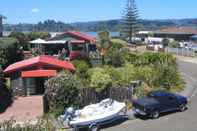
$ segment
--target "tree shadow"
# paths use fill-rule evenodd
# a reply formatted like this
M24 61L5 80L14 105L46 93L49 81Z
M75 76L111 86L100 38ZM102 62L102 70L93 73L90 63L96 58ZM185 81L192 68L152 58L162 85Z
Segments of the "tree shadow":
M7 108L11 106L13 102L12 96L12 92L8 89L6 88L0 87L0 114L5 112L7 109Z
M113 121L109 121L109 124L107 121L105 124L105 122L101 124L99 124L99 129L103 129L108 128L119 125L123 123L129 119L126 118L119 118ZM79 129L79 131L88 131L89 130L88 127L84 127L84 128Z
M171 111L163 113L160 114L159 118L165 117L169 115L175 114L176 113L180 113L180 111L178 110L175 110ZM135 114L137 115L134 116L138 119L144 120L145 121L149 120L153 120L155 119L151 119L151 118L147 116L143 116ZM187 109L186 108L186 110L187 110Z

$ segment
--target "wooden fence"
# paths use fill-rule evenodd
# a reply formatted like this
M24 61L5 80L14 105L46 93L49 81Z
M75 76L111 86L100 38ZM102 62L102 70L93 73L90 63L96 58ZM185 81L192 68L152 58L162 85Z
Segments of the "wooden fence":
M124 87L110 87L99 93L94 90L96 89L88 88L82 89L80 95L80 104L82 107L88 105L92 103L97 103L104 99L109 98L111 98L118 101L131 101L132 99L132 88Z

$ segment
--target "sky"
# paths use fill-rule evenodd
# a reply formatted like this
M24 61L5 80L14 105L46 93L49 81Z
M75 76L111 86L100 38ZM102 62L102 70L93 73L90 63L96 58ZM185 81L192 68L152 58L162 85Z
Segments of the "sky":
M103 20L117 19L121 18L123 10L126 4L126 0L1 0L0 9L0 14L6 15L7 19L3 22L12 24L21 23L35 23L49 19L53 19L57 21L62 21L67 23ZM138 9L139 10L140 18L145 19L168 19L193 18L197 18L197 0L136 0Z

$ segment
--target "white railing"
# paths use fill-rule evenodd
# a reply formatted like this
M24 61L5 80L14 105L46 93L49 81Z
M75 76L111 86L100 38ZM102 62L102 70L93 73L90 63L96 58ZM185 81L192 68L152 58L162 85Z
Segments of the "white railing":
M191 50L183 48L171 48L167 47L165 50L165 52L174 54L178 55L183 56L195 57L196 55L195 56L195 51L193 50Z

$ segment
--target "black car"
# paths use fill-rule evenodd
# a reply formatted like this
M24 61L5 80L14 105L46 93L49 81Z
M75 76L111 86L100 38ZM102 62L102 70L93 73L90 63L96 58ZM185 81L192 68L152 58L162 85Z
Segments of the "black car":
M175 111L177 110L181 111L185 111L187 107L187 98L183 96L176 94L171 93L164 91L153 91L155 92L151 92L147 97L141 98L137 100L133 101L133 104L135 113L140 115L147 116L154 119L159 118L161 112L162 113L171 111Z

